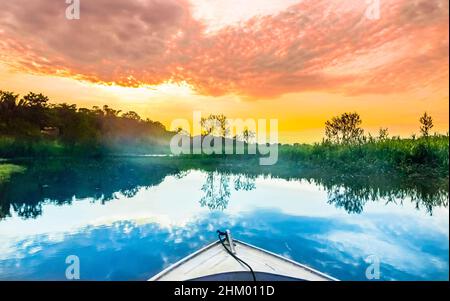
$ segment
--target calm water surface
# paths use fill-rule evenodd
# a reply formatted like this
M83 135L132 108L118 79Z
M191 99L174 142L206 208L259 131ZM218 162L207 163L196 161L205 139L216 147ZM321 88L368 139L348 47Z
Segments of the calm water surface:
M0 184L0 280L65 280L66 256L78 255L81 265L81 280L145 280L183 257L216 239L215 230L229 228L237 238L303 263L343 280L365 280L366 269L374 258L380 261L381 280L449 280L449 224L448 191L426 193L409 188L389 188L380 193L380 187L348 186L299 177L281 178L269 175L237 173L189 168L183 170L168 166L147 165L141 169L136 165L126 163L115 166L90 164L86 169L76 165L35 163L25 173L13 176L9 182ZM439 200L426 200L431 196Z

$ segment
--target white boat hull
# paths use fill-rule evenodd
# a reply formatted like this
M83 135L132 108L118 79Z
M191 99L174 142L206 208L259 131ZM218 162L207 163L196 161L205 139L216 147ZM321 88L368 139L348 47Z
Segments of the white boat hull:
M217 241L201 249L176 263L149 279L151 281L175 281L198 280L252 280L248 267L239 262L228 253L219 241ZM250 265L255 272L257 280L272 280L277 278L270 275L279 276L277 280L295 280L318 281L333 281L338 280L332 277L296 262L278 255L234 239L234 248L238 257Z

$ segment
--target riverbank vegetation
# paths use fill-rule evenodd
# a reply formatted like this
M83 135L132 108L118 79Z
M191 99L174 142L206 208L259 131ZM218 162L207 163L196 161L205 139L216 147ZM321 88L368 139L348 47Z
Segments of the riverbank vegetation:
M0 91L0 157L8 158L19 157L79 156L100 156L117 152L138 153L158 152L162 149L167 149L168 142L173 133L168 132L162 124L148 119L144 120L135 112L123 112L111 108L105 105L103 108L95 107L91 109L79 108L75 105L66 103L56 104L49 103L49 97L31 92L22 97L11 92Z
M380 128L378 135L365 134L360 126L362 122L358 113L345 113L325 123L325 137L322 143L313 145L302 145L284 146L280 148L280 157L298 162L309 162L316 165L324 166L344 172L348 171L375 172L381 173L394 171L409 174L423 174L434 173L441 176L448 176L449 162L449 135L430 134L433 124L432 118L426 113L419 118L421 135L420 137L413 136L409 138L389 137L388 129Z
M161 123L148 119L144 120L135 112L122 112L109 107L86 109L64 103L60 104L51 104L47 96L30 92L22 97L11 92L0 91L0 158L37 157L102 157L114 155L170 154L169 142L175 133L167 130ZM427 175L448 178L449 158L449 135L432 134L433 118L425 112L418 120L418 128L420 135L407 138L390 137L388 128L381 128L376 135L365 133L360 116L356 113L343 113L326 122L323 141L315 144L278 144L278 165L293 164L300 169L321 169L333 173L389 173L398 172L412 176ZM212 115L202 120L202 124L206 129L202 135L213 133L235 143L239 141L244 144L246 153L256 134L245 127L242 133L231 138L225 136L230 132L226 124L226 117L222 115ZM188 164L192 164L192 160L206 164L219 164L218 161L241 160L241 164L258 165L259 155L192 155L181 156ZM273 171L277 166L269 166Z
M294 165L301 169L318 169L333 174L347 173L352 174L385 174L400 173L411 176L429 176L441 178L448 178L449 172L449 137L448 133L444 135L436 133L432 134L433 122L432 117L425 113L418 120L418 128L421 132L420 136L413 135L408 138L402 138L398 136L390 136L388 128L380 128L376 136L366 132L361 126L362 121L358 113L344 113L333 118L325 123L325 136L322 142L313 144L278 144L278 163L267 168L274 170L279 166ZM243 164L250 164L255 167L260 164L255 160L260 157L253 155L186 155L182 158L200 160L204 163L216 161L212 164L219 164L218 160L233 160L237 158L244 158ZM249 143L246 139L244 153L248 154ZM226 128L222 128L219 132L229 132ZM219 123L220 128L224 126Z
M299 163L303 162L310 165L324 166L341 171L379 172L383 173L387 172L398 171L409 174L418 173L426 174L432 172L448 176L449 160L449 139L448 135L436 135L426 138L415 138L401 139L397 137L385 139L370 139L361 143L349 144L334 144L326 141L320 144L310 145L284 145L279 148L279 155L280 159L289 160Z
M8 181L13 174L18 173L22 173L27 169L22 166L18 166L18 165L4 163L0 162L0 183Z

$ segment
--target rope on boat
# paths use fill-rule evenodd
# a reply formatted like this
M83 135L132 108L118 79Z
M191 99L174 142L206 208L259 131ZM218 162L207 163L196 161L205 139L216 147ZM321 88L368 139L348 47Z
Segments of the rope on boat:
M218 238L222 245L229 254L235 259L243 264L248 267L252 275L253 279L253 281L256 281L256 276L253 270L250 265L245 262L245 261L241 259L228 249L224 243L225 240L222 239L223 235L228 241L228 234L227 232L223 232L219 230L217 230L218 236Z

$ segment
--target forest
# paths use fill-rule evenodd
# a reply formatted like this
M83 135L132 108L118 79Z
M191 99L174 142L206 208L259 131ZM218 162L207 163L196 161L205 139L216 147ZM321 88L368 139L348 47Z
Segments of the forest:
M121 152L134 153L142 153L157 152L166 146L173 133L168 132L160 122L147 119L143 120L135 111L123 112L113 109L106 105L101 108L95 106L91 109L79 108L75 105L66 103L56 104L50 104L48 96L31 92L22 97L12 92L0 91L0 157L17 157L38 156L43 157L63 155L90 156L100 156L106 154Z

